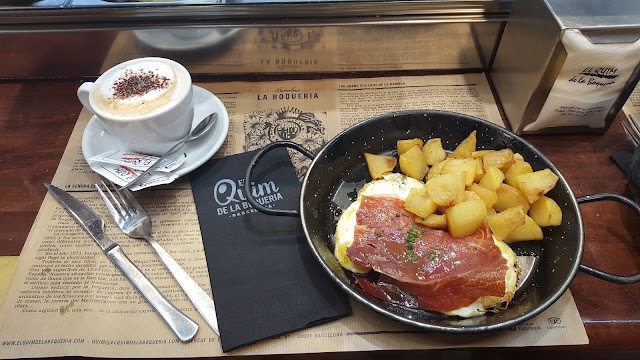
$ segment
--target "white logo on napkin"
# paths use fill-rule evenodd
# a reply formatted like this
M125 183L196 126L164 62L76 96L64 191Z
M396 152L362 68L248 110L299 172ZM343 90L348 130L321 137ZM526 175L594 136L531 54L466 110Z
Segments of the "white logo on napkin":
M236 181L229 179L221 179L215 184L213 192L214 198L218 206L216 210L217 216L226 215L230 217L240 216L256 212L247 200L243 190L244 184L244 179L240 179ZM269 204L276 201L282 200L283 196L280 192L280 187L276 185L273 180L268 182L251 184L251 193L258 203L264 206L271 207Z

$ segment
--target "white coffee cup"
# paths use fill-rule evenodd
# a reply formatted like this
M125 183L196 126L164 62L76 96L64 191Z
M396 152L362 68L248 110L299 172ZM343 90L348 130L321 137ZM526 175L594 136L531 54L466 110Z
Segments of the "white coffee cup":
M193 88L190 74L185 67L174 61L164 58L149 57L130 60L117 65L104 72L96 81L83 83L77 90L77 95L82 104L98 118L109 133L120 140L128 150L153 155L161 155L179 140L187 136L191 128L194 110L193 105Z

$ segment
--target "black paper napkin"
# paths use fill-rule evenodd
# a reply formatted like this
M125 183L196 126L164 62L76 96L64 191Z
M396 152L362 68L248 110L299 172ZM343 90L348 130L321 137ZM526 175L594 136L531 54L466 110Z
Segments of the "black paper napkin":
M629 169L631 161L633 155L633 151L621 151L623 152L618 152L610 154L610 158L627 177L629 174Z
M192 188L204 244L204 248L218 317L222 349L226 352L261 340L337 319L349 315L351 311L345 295L328 276L314 257L305 239L300 218L266 215L258 212L249 205L244 194L243 184L244 174L255 152L248 152L207 162L191 175ZM265 155L254 172L254 184L253 191L261 203L281 209L295 209L299 205L300 185L286 148L278 148Z

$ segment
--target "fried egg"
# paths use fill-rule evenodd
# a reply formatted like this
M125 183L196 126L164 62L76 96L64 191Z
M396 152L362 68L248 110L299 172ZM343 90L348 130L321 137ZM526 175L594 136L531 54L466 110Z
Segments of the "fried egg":
M412 188L423 188L425 184L419 180L397 173L389 173L381 179L370 181L358 193L357 199L343 212L337 224L336 231L334 237L335 246L334 254L342 267L354 273L361 274L368 273L371 269L362 267L352 262L347 255L347 248L353 244L356 224L356 214L360 206L362 196L385 195L395 196L404 201ZM488 296L480 297L470 305L445 313L446 315L457 316L467 318L482 315L488 310L498 308L502 303L511 301L515 292L518 273L516 262L517 257L511 248L506 244L494 238L493 241L500 250L507 263L508 269L505 276L505 293L503 297Z
M357 199L343 212L337 224L336 230L334 238L335 244L334 254L343 267L355 273L363 274L369 272L370 269L360 267L349 259L346 253L348 247L353 243L356 224L356 214L360 206L362 197L364 196L383 195L394 195L404 201L412 188L424 188L424 183L413 178L397 173L385 174L382 179L372 181L364 185L358 193Z

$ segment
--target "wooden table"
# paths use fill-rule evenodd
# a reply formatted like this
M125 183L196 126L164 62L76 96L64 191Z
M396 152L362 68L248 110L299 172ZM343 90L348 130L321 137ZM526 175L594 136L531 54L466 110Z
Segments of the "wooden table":
M81 108L75 94L81 80L28 80L0 82L0 177L1 181L0 204L0 256L18 256L46 193L43 183L51 182ZM446 351L403 351L348 354L325 354L285 356L292 359L299 358L332 359L340 357L372 359L377 358L459 358L526 359L579 357L585 359L640 359L640 284L628 285L615 285L578 272L570 287L578 307L590 340L590 345L547 348L450 350ZM608 157L611 153L633 149L624 134L620 124L623 114L619 114L612 126L604 135L590 134L529 136L525 138L543 152L557 167L566 179L576 196L605 192L630 196L626 178ZM640 272L640 220L630 209L616 203L599 203L581 205L586 235L583 263L618 274L627 275Z

